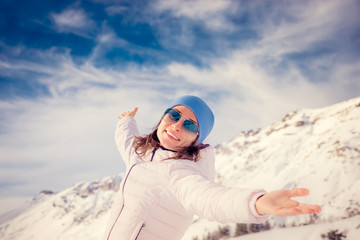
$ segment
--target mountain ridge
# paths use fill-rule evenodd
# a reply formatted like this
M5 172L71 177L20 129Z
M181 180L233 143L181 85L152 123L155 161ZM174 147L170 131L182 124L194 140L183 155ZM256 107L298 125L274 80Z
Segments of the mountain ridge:
M358 179L360 168L360 129L358 124L360 117L360 98L355 98L332 106L313 110L306 109L292 112L284 117L281 122L275 123L265 128L240 134L223 146L217 146L217 163L218 181L227 185L232 185L244 181L248 187L266 187L270 190L279 189L288 189L298 187L308 187L312 192L307 200L323 203L324 207L320 217L324 216L323 220L347 217L359 214L358 210L360 206L360 197L355 188L360 189L360 183ZM242 171L251 171L255 169L259 169L259 165L267 165L263 168L245 176L237 176L235 171L229 171L229 165ZM339 208L340 202L334 203L334 201L341 201L336 194L348 194L347 199L357 199L345 204L347 209ZM340 215L330 216L335 209L343 211ZM318 195L327 188L335 186L335 190L329 190L321 196ZM261 175L265 176L260 180L254 180L254 175ZM333 202L328 204L324 202L324 198L330 198ZM349 186L349 190L340 190L343 186ZM278 179L272 183L268 183L268 179ZM237 158L235 161L228 160ZM233 176L228 176L229 172ZM228 175L223 179L223 175Z

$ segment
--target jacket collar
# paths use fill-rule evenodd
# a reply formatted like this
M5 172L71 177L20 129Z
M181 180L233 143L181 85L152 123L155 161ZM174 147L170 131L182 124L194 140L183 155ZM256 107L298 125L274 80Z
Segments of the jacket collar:
M176 151L170 150L160 146L161 147L155 148L150 152L146 155L144 160L147 161L157 162L174 157L176 153Z

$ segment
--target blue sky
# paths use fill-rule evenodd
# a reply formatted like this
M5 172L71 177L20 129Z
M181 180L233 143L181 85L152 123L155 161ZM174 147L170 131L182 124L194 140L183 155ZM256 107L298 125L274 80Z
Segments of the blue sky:
M296 109L321 107L360 96L360 2L355 0L247 1L182 1L178 0L128 1L102 0L76 1L18 1L2 0L0 4L0 203L0 212L45 189L59 191L79 181L89 181L121 172L124 168L113 142L113 135L117 115L134 107L139 106L137 118L141 133L147 133L157 122L168 102L176 96L191 94L204 98L215 112L216 118L215 128L207 141L214 145L228 141L241 131L263 127L279 120L287 113Z

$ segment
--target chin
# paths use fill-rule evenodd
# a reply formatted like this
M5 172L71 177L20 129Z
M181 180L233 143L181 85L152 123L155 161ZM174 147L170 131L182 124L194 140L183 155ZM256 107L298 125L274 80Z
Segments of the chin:
M178 147L174 146L175 145L170 142L171 140L165 138L165 139L162 137L160 137L159 140L161 146L165 148L170 150L177 151L178 149Z
M166 141L163 145L160 141L161 146L162 146L167 149L175 151L178 151L179 149L179 148L171 144L167 144Z

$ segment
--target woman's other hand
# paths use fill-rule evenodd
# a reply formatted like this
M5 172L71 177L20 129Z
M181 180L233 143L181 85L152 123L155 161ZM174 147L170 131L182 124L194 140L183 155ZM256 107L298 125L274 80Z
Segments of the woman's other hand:
M315 212L319 213L321 211L321 207L319 205L303 204L291 199L293 197L306 196L309 194L309 190L305 188L298 188L293 190L281 190L270 192L264 195L257 200L255 205L256 209L260 215L270 214L271 215L284 217L289 216L294 216L302 214L311 214Z
M138 107L135 107L132 111L128 111L123 113L119 116L118 117L119 120L123 118L128 116L135 117L136 113L137 113Z

